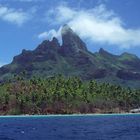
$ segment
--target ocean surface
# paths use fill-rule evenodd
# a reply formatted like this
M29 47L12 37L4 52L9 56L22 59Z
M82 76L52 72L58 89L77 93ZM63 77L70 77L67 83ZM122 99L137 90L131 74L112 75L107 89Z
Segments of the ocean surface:
M117 115L113 114L115 115L87 115L57 116L35 116L21 117L23 116L11 117L0 117L0 140L140 140L140 115L136 114L137 115Z

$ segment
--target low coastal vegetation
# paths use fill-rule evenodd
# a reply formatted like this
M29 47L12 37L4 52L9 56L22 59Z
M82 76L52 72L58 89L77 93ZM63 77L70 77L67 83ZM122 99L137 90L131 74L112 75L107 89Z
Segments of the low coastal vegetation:
M117 85L112 85L108 83L98 83L94 80L90 81L83 81L77 77L68 77L66 78L61 75L57 75L59 76L50 77L46 79L34 77L30 79L24 79L23 77L15 76L14 80L6 82L0 84L0 114L3 115L11 114L9 115L28 114L61 114L84 113L114 113L129 112L131 109L140 107L140 90L134 90L129 88L125 88Z

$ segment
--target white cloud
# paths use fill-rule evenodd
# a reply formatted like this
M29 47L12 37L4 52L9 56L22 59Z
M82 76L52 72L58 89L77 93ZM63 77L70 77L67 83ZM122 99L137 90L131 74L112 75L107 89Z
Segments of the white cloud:
M125 25L119 16L111 10L107 10L106 6L102 4L92 9L74 9L67 6L66 5L62 5L48 11L47 17L48 21L52 23L53 26L53 24L57 24L61 25L66 23L76 32L82 37L96 43L106 43L112 45L117 45L121 47L122 48L129 48L135 46L140 46L140 29L133 29L127 28L123 25ZM55 31L56 33L54 34L59 34ZM47 37L47 32L46 35Z
M22 11L21 9L15 10L17 9L9 8L5 6L0 5L0 18L1 20L9 22L20 26L28 20L30 19L30 14L27 13Z
M45 32L40 33L38 36L39 39L46 39L48 36L48 32L45 31Z
M39 39L43 39L52 40L53 37L55 37L59 39L61 44L61 28L63 27L60 27L58 31L57 31L53 29L47 32L47 31L40 33L38 36Z

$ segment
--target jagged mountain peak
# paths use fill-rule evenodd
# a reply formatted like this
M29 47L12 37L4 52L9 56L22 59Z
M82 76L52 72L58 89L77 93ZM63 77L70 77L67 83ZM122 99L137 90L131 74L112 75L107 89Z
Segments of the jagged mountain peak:
M64 52L64 53L79 52L80 50L85 51L87 51L86 45L76 33L66 24L62 27L61 33L62 35L62 48Z
M57 48L61 46L60 45L58 39L56 37L52 37L54 38L50 41L49 40L45 40L34 50L37 51L47 51L49 49L59 49Z
M129 58L138 59L138 57L136 55L128 53L129 52L125 52L121 54L120 57Z
M99 50L99 54L102 56L106 57L110 57L114 56L114 57L116 56L112 54L105 50L106 49L100 48Z
M109 52L102 48L99 49L99 54L111 54Z
M63 54L70 54L70 55L74 53L76 53L82 51L87 51L86 45L76 33L71 29L69 25L65 24L62 28L61 30L62 40L62 47L59 43L58 39L55 37L53 37L51 41L49 40L45 40L34 50L38 52L43 51L47 51L49 48L49 50L52 49L60 49Z
M61 34L63 35L69 33L75 33L73 31L68 24L67 24L63 25L63 26L61 30Z
M107 52L102 48L100 48L99 51L99 53L102 53Z
M51 41L47 40L43 41L35 50L31 51L27 50L23 50L21 54L17 56L15 56L11 64L5 66L0 69L0 80L4 80L10 78L13 74L18 74L23 71L27 71L27 77L29 78L36 75L45 77L54 75L58 74L62 74L66 76L77 76L84 80L90 80L97 79L102 82L106 81L110 82L117 83L133 87L133 83L137 83L134 86L138 87L140 83L140 59L134 55L126 53L124 53L121 55L114 55L110 53L102 48L96 53L88 52L85 43L81 39L68 25L64 25L61 30L62 36L62 45L60 45L58 40L55 36ZM126 79L129 80L127 83Z

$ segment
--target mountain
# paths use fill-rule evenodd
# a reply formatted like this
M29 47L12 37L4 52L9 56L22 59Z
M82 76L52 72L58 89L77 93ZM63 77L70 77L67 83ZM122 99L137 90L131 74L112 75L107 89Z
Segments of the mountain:
M19 74L25 71L26 73L26 77L29 78L33 76L50 77L58 74L62 74L66 76L77 76L84 80L90 80L95 79L100 82L108 82L122 85L127 86L139 88L140 80L140 59L136 56L128 53L124 53L120 55L114 55L101 48L99 51L100 52L92 53L88 51L86 45L80 38L68 25L64 25L61 31L62 37L62 45L60 45L58 41L55 37L50 41L46 40L41 43L36 49L32 51L28 50L23 50L20 55L14 57L12 63L11 63L0 68L0 80L3 81L12 78L15 74Z

